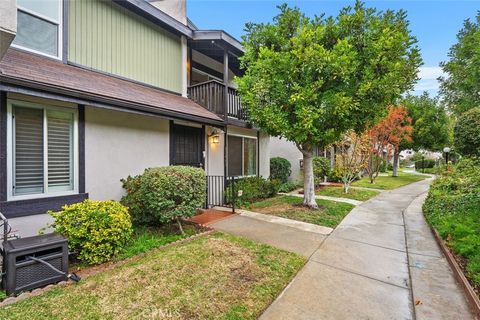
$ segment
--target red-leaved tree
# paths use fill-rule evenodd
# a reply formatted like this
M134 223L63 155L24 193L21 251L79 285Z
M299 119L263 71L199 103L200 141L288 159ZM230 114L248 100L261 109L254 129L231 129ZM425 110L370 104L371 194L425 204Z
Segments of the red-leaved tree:
M413 128L411 124L411 119L408 115L407 109L402 106L390 106L388 115L373 127L368 130L368 134L370 138L370 153L369 162L366 170L372 184L378 176L383 161L388 161L389 156L393 153L394 162L393 167L394 169L393 176L397 176L397 172L400 152L400 144L404 141L408 142L412 140L411 136L412 134Z

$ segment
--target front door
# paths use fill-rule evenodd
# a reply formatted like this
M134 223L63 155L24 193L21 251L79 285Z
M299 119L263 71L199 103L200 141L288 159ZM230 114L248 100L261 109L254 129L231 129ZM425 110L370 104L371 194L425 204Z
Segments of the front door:
M170 165L181 165L199 167L204 167L204 159L203 155L204 147L204 131L203 127L193 127L176 124L171 121L171 128L170 132L171 136L170 143Z

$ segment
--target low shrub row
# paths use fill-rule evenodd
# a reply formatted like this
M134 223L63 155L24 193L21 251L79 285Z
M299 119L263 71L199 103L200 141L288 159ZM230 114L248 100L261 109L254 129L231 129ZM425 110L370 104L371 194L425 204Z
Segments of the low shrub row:
M147 169L143 174L122 180L126 193L120 203L115 201L98 201L86 200L80 203L64 206L62 211L49 213L54 217L54 227L57 232L67 237L69 241L69 249L74 252L79 260L89 264L96 264L105 262L119 254L124 246L130 241L133 230L132 224L138 227L166 225L176 220L183 235L183 229L179 219L193 216L198 208L202 207L205 199L206 185L205 173L202 169L182 166L172 166Z
M248 177L243 179L235 180L233 188L231 187L227 188L227 201L231 203L233 202L237 207L246 205L251 203L257 201L275 196L279 191L281 184L280 180L265 179L261 177Z
M415 169L417 170L425 168L431 168L435 167L436 163L434 159L426 159L422 160L419 160L415 161Z
M288 183L284 183L279 186L278 192L287 193L291 192L298 188L298 185L296 183L290 182L286 182Z
M465 259L467 276L475 286L480 289L480 167L480 160L462 159L456 166L449 170L445 170L432 184L427 198L423 207L424 213L429 223L437 230L448 246L452 248L455 253Z
M283 184L280 188L280 192L288 192L294 190L297 186L292 183L288 183L288 180L291 173L291 164L287 159L279 157L275 157L270 159L270 179L279 181ZM331 165L330 160L324 157L314 157L313 160L314 182L316 186L320 185L324 180L327 176L327 180L331 182L341 182L341 174L337 167L333 167L332 169ZM387 170L387 164L384 169Z

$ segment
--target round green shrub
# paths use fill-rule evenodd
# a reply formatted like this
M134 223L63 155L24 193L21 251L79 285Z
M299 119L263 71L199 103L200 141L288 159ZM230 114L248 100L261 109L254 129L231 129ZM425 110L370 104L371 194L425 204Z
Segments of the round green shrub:
M454 129L454 143L457 151L464 155L469 156L480 156L480 108L476 107L460 115Z
M86 199L84 202L64 206L62 211L56 212L50 212L54 219L54 226L56 231L68 238L69 249L76 252L78 259L90 264L96 264L108 261L117 254L130 238L132 231L132 225L129 213L128 208L115 201L95 201Z
M324 177L329 175L331 170L330 165L330 160L324 157L314 157L313 160L313 164L314 182L317 187L321 182L323 182Z
M156 225L169 223L180 218L189 218L196 214L197 209L203 207L206 195L206 179L204 171L198 168L183 166L171 166L167 167L150 168L145 170L143 174L133 177L130 176L122 180L123 186L126 191L126 195L121 199L121 203L128 207L135 225Z
M270 159L270 178L273 180L278 180L282 183L287 183L291 173L291 164L287 159L280 157L274 157Z

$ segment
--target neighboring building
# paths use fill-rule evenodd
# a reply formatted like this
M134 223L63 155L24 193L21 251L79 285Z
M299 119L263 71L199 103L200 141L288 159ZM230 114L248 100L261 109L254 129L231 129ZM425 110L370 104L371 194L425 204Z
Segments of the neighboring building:
M303 183L303 155L296 146L295 144L283 138L273 137L270 140L270 153L271 157L281 157L286 159L290 162L291 166L291 170L290 181L296 183ZM323 148L317 147L314 151L314 156L324 157L330 160L331 166L333 167L335 160L335 148L331 147Z
M179 164L204 167L208 176L218 176L224 184L228 176L269 175L269 137L255 129L248 123L232 81L234 76L241 75L238 58L244 52L238 41L223 31L197 30L188 20L185 13L185 1L177 0L150 1L136 0L89 0L75 1L53 0L41 3L27 0L17 0L18 10L15 39L0 61L0 211L9 217L41 213L87 198L119 200L123 193L120 179L143 172L144 168Z

